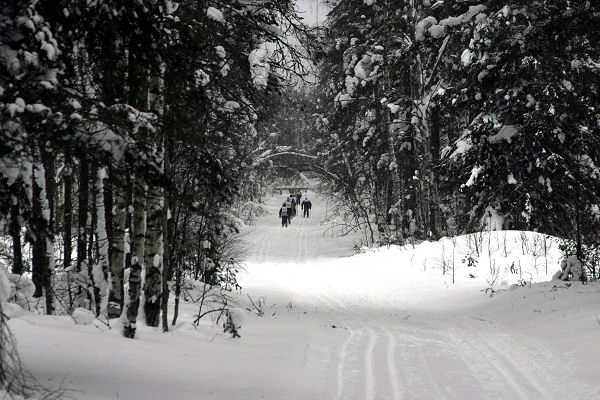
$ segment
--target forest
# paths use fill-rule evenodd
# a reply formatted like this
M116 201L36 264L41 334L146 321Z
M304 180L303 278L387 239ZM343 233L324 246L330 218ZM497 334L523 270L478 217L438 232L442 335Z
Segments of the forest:
M306 23L294 0L0 0L0 275L14 287L22 276L32 280L37 313L64 315L82 307L107 320L122 318L122 335L134 339L139 322L166 331L176 323L185 278L226 291L238 290L237 274L243 266L239 229L265 213L265 198L278 183L311 181L341 209L342 231L359 234L358 248L414 244L491 229L540 232L560 239L562 254L575 257L585 266L584 280L596 280L600 269L600 2L589 0L323 0L328 13L318 26ZM12 350L2 342L0 361L8 360ZM4 390L25 394L25 388L0 386ZM0 310L11 288L0 292ZM176 305L172 316L168 311L169 295Z

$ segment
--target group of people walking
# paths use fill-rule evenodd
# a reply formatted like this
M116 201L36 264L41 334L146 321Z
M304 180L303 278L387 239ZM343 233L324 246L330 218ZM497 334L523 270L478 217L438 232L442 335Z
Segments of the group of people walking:
M310 209L312 208L312 204L308 198L302 199L302 193L298 192L295 194L290 194L287 198L283 203L279 211L279 216L281 219L282 227L286 227L291 223L291 219L296 216L298 204L303 211L303 217L310 218Z

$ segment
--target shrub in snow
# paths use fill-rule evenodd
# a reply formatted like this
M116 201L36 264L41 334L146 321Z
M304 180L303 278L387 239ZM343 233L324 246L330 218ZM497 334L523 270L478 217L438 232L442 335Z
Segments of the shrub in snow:
M33 398L58 399L63 395L62 391L50 392L39 384L28 371L24 369L15 345L13 337L6 322L7 316L11 314L10 307L6 302L11 295L11 284L3 267L0 266L0 398L5 399L29 399ZM9 312L4 308L9 308Z
M232 336L232 338L237 338L241 337L238 332L241 328L242 318L241 312L238 310L225 310L225 320L223 323L223 328L225 333L230 333Z
M562 269L556 272L552 279L559 279L564 281L569 280L574 280L572 281L581 280L585 275L581 262L577 258L573 256L569 256L562 259L560 265Z
M23 275L13 274L8 274L7 278L10 283L11 287L10 295L9 297L11 302L15 303L23 308L31 311L32 308L30 307L32 299L35 289L33 283L31 279Z

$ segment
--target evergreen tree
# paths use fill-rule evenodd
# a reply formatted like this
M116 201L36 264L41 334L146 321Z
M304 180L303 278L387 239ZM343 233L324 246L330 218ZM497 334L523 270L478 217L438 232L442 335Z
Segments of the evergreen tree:
M598 86L600 69L592 60L598 59L598 49L600 8L591 2L543 1L514 1L488 9L486 18L480 20L467 47L463 50L461 67L454 76L453 88L446 93L450 107L460 115L470 115L463 134L445 161L450 171L448 178L455 190L460 190L469 202L465 204L471 230L475 228L489 205L506 218L508 226L518 229L533 229L575 240L577 244L577 257L582 258L581 246L582 240L595 241L598 236L598 223L594 213L600 188L597 181L599 175Z

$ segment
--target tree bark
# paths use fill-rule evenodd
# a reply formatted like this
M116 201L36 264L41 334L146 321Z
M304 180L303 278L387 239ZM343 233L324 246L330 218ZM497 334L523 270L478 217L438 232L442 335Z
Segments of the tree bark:
M162 224L163 201L162 190L157 185L152 185L153 187L148 190L147 218L145 262L146 270L144 285L144 290L145 298L144 309L146 320L146 324L153 327L158 327L160 320L160 308L161 302L163 257L162 240L163 233L161 228Z
M40 166L34 164L32 170L32 180L33 190L32 205L33 233L32 256L32 279L35 289L33 297L37 298L41 298L43 294L43 275L46 268L44 264L45 240L45 232L47 228L42 214L42 205L41 201L42 193L42 189L38 183L40 179L38 177L41 173Z
M133 222L133 233L132 258L129 279L129 303L127 307L126 320L124 324L124 336L128 338L134 338L136 330L136 325L141 293L141 283L143 270L145 235L145 207L146 185L144 179L139 177L134 185L134 196L133 205L134 209Z
M80 158L78 205L78 217L77 240L77 251L76 270L80 277L87 275L87 265L89 261L87 258L87 243L88 219L89 209L88 205L89 201L89 162L84 154ZM81 306L87 296L86 292L87 290L80 278L79 279L75 304L76 307Z
M119 318L122 312L124 299L123 298L124 291L123 282L125 262L125 252L124 248L125 242L125 233L127 217L127 200L125 194L126 190L121 187L115 187L115 209L113 221L112 245L110 261L111 283L107 313L109 318Z
M169 227L170 199L167 190L163 190L163 194L162 217L161 221L162 229L162 263L161 280L162 284L161 291L162 291L161 302L162 322L163 332L168 332L168 308L169 290L168 286L169 268L169 245L170 243L168 239ZM159 91L159 103L158 107L159 117L163 126L162 144L164 155L164 163L163 172L168 181L172 181L169 149L169 142L167 133L164 127L165 95L166 91L165 86L165 81L166 63L163 59L160 66L158 93Z
M396 155L394 137L394 128L397 124L392 124L392 120L390 115L391 111L386 105L383 114L383 129L388 148L388 154L390 155L391 185L391 208L385 210L391 214L393 222L393 232L396 244L403 245L404 239L402 229L403 207L403 192L400 186L401 185L400 172L398 162ZM390 51L391 38L392 34L389 29L389 22L386 22L387 31L384 35L383 70L383 96L388 96L391 92L392 88L391 81L391 71L388 51ZM389 7L384 6L386 15L385 20L390 22L389 11Z
M32 277L35 288L34 297L41 297L46 291L46 314L52 314L54 309L51 285L51 272L54 262L53 243L50 228L50 212L45 187L45 172L42 163L34 163L32 171L33 198L32 198L34 229L34 240L32 248Z
M160 314L162 303L162 293L163 261L164 249L163 240L164 234L163 229L163 210L165 206L164 189L157 183L153 183L148 191L147 218L146 240L147 240L145 259L146 272L144 284L145 303L144 308L147 325L157 327L160 322ZM157 76L157 86L156 101L154 107L155 111L159 118L159 122L162 123L164 98L164 82L165 64L162 60L159 64L159 70ZM164 175L164 130L154 145L156 149L155 155L156 165L160 166L160 173Z
M94 291L96 303L96 316L100 315L105 303L107 293L109 265L109 254L108 256L109 245L107 236L105 220L104 195L104 180L106 176L106 168L99 168L97 172L95 187L95 202L96 222L95 226L97 249L97 259L92 272L93 273Z
M180 297L182 284L182 280L183 274L181 266L183 262L180 255L176 255L177 259L175 262L175 295L174 314L172 324L175 327L178 316ZM179 248L183 246L186 246L188 229L188 215L184 219L182 233L182 240L175 247Z
M99 316L100 310L100 291L94 271L97 267L98 260L97 245L97 237L95 238L98 217L97 208L97 204L98 192L96 183L94 177L97 173L98 168L94 165L90 171L90 198L89 218L90 222L88 228L87 264L88 282L88 297L90 300L90 309L94 311L97 317Z
M12 239L13 255L13 259L11 272L14 274L23 275L23 267L21 237L21 226L19 220L19 215L20 211L18 203L11 206L10 234Z
M51 286L52 280L52 276L55 266L54 244L55 206L56 189L55 176L55 162L50 153L46 152L41 152L43 158L44 170L45 195L41 202L45 208L44 214L48 218L47 222L46 245L46 268L44 272L44 283L46 306L46 310L47 314L52 314L54 310L54 294Z
M163 243L162 289L161 305L162 317L162 322L163 332L168 332L168 303L169 295L168 280L170 271L169 254L169 247L170 245L169 236L170 196L167 195L165 191L162 219ZM165 134L165 175L170 181L171 177L170 157L169 152L168 141Z
M69 309L73 309L73 296L71 288L71 280L72 272L70 269L72 261L72 224L73 210L72 197L73 183L72 170L70 162L70 155L67 151L65 155L64 193L64 223L63 230L64 253L63 266L67 271L67 287L69 299Z

